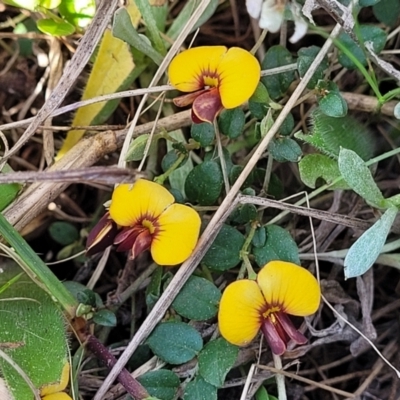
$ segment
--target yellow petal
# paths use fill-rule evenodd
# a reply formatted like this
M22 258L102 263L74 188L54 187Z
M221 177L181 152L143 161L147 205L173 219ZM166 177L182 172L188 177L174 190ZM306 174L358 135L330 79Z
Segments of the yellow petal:
M72 399L67 393L63 392L57 392L59 393L55 393L42 397L42 400L72 400Z
M218 319L220 334L229 342L239 346L243 346L249 344L257 334L261 325L261 312L266 306L265 301L259 288L256 282L251 280L240 280L230 284L225 290L222 296L219 309Z
M260 79L260 73L261 69L258 60L249 52L241 48L233 47L226 52L218 66L218 74L220 78L219 90L223 106L227 109L234 108L240 105L249 99L254 92Z
M57 398L51 399L50 399L49 395L50 396L53 394L57 394L65 389L69 381L70 373L70 367L69 362L66 362L61 373L60 381L57 383L47 385L41 388L40 393L43 398L44 399L49 400L57 400ZM66 398L70 398L69 396ZM61 397L60 400L62 399Z
M171 62L168 70L168 74L171 85L177 89L184 92L192 92L204 88L204 84L203 80L204 76L208 76L216 74L218 66L227 49L225 46L202 46L186 50L178 54Z
M196 246L199 234L201 222L199 215L195 210L187 206L180 204L173 204L161 214L157 220L161 230L155 236L151 245L151 252L153 259L157 264L167 266L180 264L190 256Z
M112 219L120 226L133 226L142 216L153 217L157 217L169 206L174 202L174 197L162 186L157 183L146 180L140 179L134 184L124 184L120 185L114 190L109 211Z
M271 261L262 268L258 275L257 280L266 301L269 305L282 307L282 311L288 314L298 316L305 316L310 315L316 312L320 303L320 288L316 279L309 271L302 267L289 262L279 261Z

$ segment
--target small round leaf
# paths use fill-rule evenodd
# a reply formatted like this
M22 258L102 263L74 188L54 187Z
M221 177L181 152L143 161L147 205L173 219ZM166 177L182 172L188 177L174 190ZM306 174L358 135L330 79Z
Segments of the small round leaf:
M245 122L245 115L243 110L239 107L223 111L219 117L218 122L221 133L222 133L232 139L239 137L242 133L244 128Z
M215 137L215 132L214 127L212 124L208 123L201 123L197 124L192 124L191 129L191 137L196 141L203 147L206 147L212 145L214 141Z
M164 322L157 326L149 338L147 343L155 355L159 357L164 361L171 364L182 364L190 360L196 356L203 347L203 342L199 333L190 325L180 322Z
M186 318L200 321L212 318L218 313L218 305L221 297L221 293L217 287L211 282L206 279L200 277L192 276L183 287L175 299L172 305L178 314Z
M224 338L219 338L208 343L200 353L198 357L199 368L199 372L206 382L218 387L222 387L224 383L227 374L233 366L237 358L239 352L239 348L229 343Z
M210 268L220 271L224 271L234 267L240 262L240 252L245 240L244 236L234 228L228 225L223 225L213 243L203 258L202 262Z
M214 161L206 161L201 164L193 168L188 175L185 184L185 192L189 201L192 203L197 203L201 205L211 205L216 202L221 193L223 182L223 176L219 165Z
M51 224L49 228L49 233L53 240L62 245L65 246L69 245L79 239L79 233L76 227L70 223L61 221L58 221Z
M296 264L300 264L300 262L297 245L289 233L284 229L276 225L270 225L265 228L267 239L263 247L254 247L253 252L256 262L261 268L270 261L275 260L288 261Z
M150 395L155 397L161 400L170 400L174 399L180 384L180 380L178 376L173 372L169 370L161 369L160 370L152 371L146 373L137 378L137 379L146 389Z

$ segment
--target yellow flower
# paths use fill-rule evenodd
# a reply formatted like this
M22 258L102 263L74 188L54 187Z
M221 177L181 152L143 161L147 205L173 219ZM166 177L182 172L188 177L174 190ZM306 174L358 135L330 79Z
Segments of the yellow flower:
M40 391L40 395L42 400L73 400L67 393L63 392L68 384L70 375L70 366L68 362L66 362L62 371L60 382L48 385L42 387Z
M257 276L257 280L239 280L229 285L225 290L221 299L218 318L221 335L230 343L240 346L246 345L252 341L261 329L273 353L279 355L283 354L286 350L286 344L290 338L298 344L304 344L307 340L303 334L296 330L288 315L301 316L307 316L316 312L320 303L320 289L317 281L309 271L295 264L282 261L271 261L262 268Z
M222 108L229 109L237 107L249 99L254 92L260 79L260 65L256 58L246 50L235 47L228 49L224 46L204 46L189 49L180 53L171 61L168 71L169 78L172 86L181 91L189 93L173 100L177 106L185 106L193 103L192 110L192 119L194 123L205 122L212 123Z
M99 222L89 235L87 243L87 253L92 254L113 243L117 245L117 251L130 251L132 259L149 249L153 259L157 264L167 266L180 264L190 256L196 245L200 229L201 221L197 212L188 206L174 203L174 197L162 186L154 182L140 179L134 184L121 184L114 190L109 211Z

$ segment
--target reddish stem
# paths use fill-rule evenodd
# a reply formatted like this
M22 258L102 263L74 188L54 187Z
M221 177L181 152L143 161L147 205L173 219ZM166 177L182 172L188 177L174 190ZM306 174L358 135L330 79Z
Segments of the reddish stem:
M88 349L109 369L110 369L116 364L117 360L103 344L93 335L89 334L86 338L86 344ZM150 397L148 393L144 387L135 379L134 379L126 369L124 369L118 374L117 380L122 384L127 391L134 399L139 400L143 400Z

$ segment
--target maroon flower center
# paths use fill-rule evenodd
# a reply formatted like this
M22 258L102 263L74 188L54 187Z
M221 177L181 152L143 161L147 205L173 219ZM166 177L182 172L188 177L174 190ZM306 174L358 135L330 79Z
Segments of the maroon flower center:
M123 228L121 232L115 237L114 244L118 246L116 251L126 251L131 250L130 258L133 259L150 248L153 240L159 230L159 225L156 218L152 216L150 217L146 215L138 220L133 226Z

